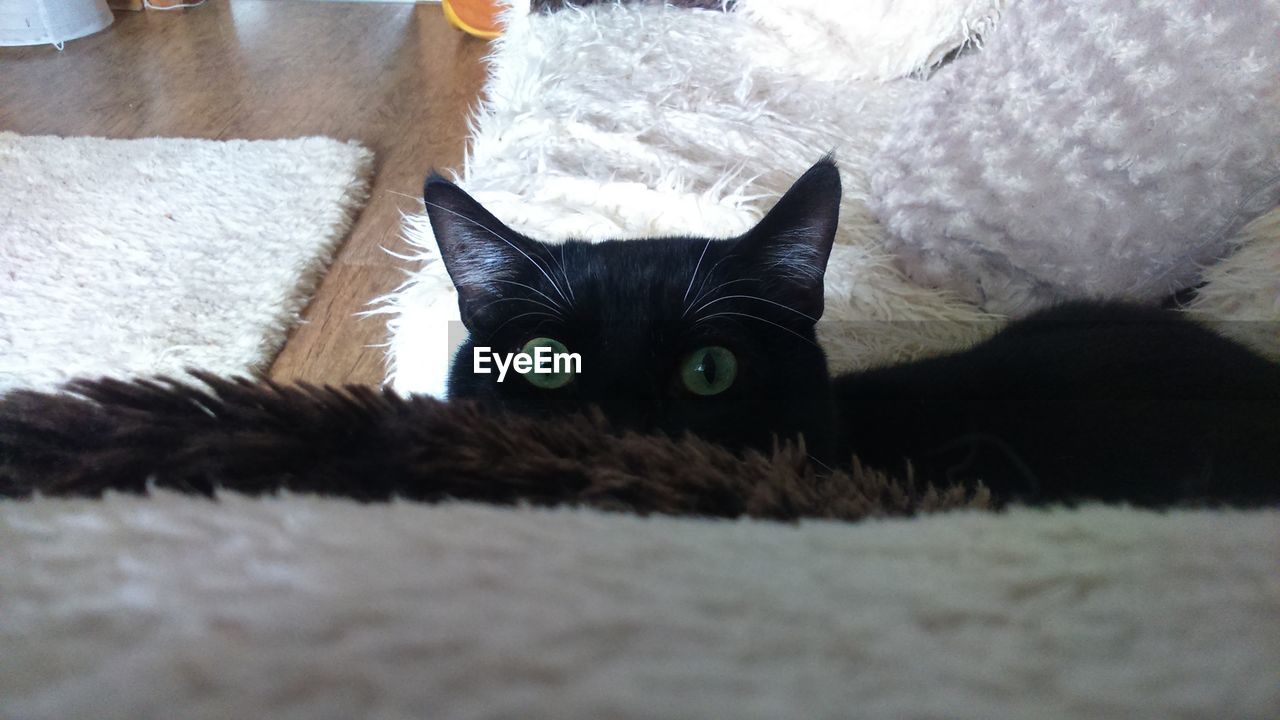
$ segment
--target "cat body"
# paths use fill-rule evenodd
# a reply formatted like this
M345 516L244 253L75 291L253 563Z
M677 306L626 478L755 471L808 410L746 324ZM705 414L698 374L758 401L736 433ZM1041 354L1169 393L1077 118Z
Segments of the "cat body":
M852 457L933 483L986 484L1001 498L1035 501L1093 498L1158 505L1187 500L1280 500L1280 367L1171 312L1113 303L1077 303L1054 308L1014 323L969 351L830 379L813 327L823 313L823 279L838 220L841 180L829 158L803 175L756 227L736 239L678 238L545 244L510 230L455 185L433 176L423 192L442 257L459 293L461 315L470 335L451 367L448 395L527 415L550 417L597 408L616 426L641 432L691 433L736 450L770 450L776 442L801 439L818 466L848 465ZM580 354L580 373L497 375L474 372L477 349L516 354L540 345Z
M983 482L997 497L1048 500L1096 499L1158 505L1177 501L1207 499L1244 502L1260 498L1280 499L1280 367L1171 311L1123 304L1082 302L1045 310L1013 323L992 338L968 350L936 358L842 376L833 382L843 449L876 468L911 468L918 479L938 484Z

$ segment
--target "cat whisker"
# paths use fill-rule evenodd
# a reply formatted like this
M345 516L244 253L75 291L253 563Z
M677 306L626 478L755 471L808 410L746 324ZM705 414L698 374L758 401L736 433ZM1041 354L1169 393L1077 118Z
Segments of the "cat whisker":
M571 306L576 299L576 295L574 291L569 277L567 274L567 267L564 256L565 242L560 243L559 262L561 273L564 278L566 288L569 293Z
M572 308L573 302L572 289L562 261L563 257L563 243L560 244L561 251L560 254L561 259L557 260L556 256L544 243L539 243L538 247L546 258L548 269L559 270L559 276L565 280L565 288L568 292L567 298L564 291L557 285L556 290L564 299L567 304Z
M484 230L510 247L517 252L538 269L556 291L565 301L569 302L567 297L543 266L513 243L495 231L476 220L455 211L447 207L424 200L424 205L436 208L472 224Z
M699 319L695 324L697 324L716 317L727 316L738 316L756 320L771 325L787 332L815 347L819 347L815 342L795 331L782 325L760 317L746 313L723 311L705 316Z
M556 300L545 293L529 285L515 281L494 278L490 280L494 282L514 285L516 286L527 289L537 294L547 300L555 309L559 311L567 309Z
M700 302L707 297L712 295L717 291L729 285L741 282L746 282L759 281L755 278L740 278L728 281L718 285L705 293L701 293L686 309L682 317L688 314L688 310Z
M488 334L491 340L503 327L512 322L521 318L535 316L541 316L557 320L561 319L558 316L543 312L537 311L533 311L524 313L509 318Z
M702 262L712 242L712 238L708 238L707 242L692 272L689 283L682 299L682 303L684 303L684 309L686 313L689 307L688 298L690 292L695 281Z
M701 283L699 283L698 296L693 302L685 306L686 313L690 305L696 305L702 298L706 297L709 293L704 293L703 290L708 282L714 275L716 271L722 263L735 256L732 253L722 258L713 265L711 269L705 274ZM715 291L714 288L710 293Z
M813 322L816 323L818 319L778 302L761 297L750 295L735 294L733 295L721 296L705 303L695 310L695 319L701 310L711 305L725 300L734 299L745 299L763 302L785 309Z
M563 316L557 308L553 306L535 299L524 297L504 297L488 303L475 311L480 312L493 305L504 302L519 301L527 302L546 309L551 310L556 317L563 320Z
M806 453L809 460L813 463L830 473L835 472L830 466L823 462L813 455Z

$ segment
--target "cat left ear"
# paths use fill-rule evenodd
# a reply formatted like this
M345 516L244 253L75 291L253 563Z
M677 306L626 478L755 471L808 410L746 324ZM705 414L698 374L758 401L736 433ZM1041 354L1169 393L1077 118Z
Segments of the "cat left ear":
M459 187L433 173L424 184L424 201L433 232L446 268L458 292L461 316L465 326L474 331L482 319L483 310L505 294L510 284L536 265L530 258L538 252L533 241L510 229Z
M750 271L759 277L773 300L815 319L821 317L824 307L824 274L836 233L842 188L839 173L833 159L829 156L821 160L800 177L758 224L740 240L739 250L750 260Z

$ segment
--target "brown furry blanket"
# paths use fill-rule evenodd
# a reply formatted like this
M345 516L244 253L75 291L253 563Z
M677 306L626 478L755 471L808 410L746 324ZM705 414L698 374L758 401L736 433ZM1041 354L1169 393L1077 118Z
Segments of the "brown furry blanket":
M343 496L369 501L397 498L434 502L449 498L502 504L579 505L630 512L776 519L821 518L855 520L867 517L991 506L987 492L923 487L854 464L850 473L821 474L810 464L802 448L784 445L768 456L755 453L739 456L695 438L674 439L617 432L600 416L544 420L487 414L474 406L396 394L361 385L336 388L224 379L196 372L203 385L166 379L74 381L60 395L19 390L0 399L0 496L99 495L108 490L143 492L152 486L210 495L221 489L253 494L287 491Z

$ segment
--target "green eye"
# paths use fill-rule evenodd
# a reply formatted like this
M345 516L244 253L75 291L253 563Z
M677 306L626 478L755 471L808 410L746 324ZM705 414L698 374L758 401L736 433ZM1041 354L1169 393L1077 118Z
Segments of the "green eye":
M530 384L543 389L555 389L567 385L573 378L575 373L580 371L580 359L575 355L570 355L565 345L555 339L544 337L536 337L526 342L521 351L534 359L532 371L521 374ZM546 348L540 353L539 348Z
M731 386L736 376L737 364L735 356L726 348L718 346L712 346L699 349L688 355L681 366L681 380L688 390L699 395L707 396L720 394Z

